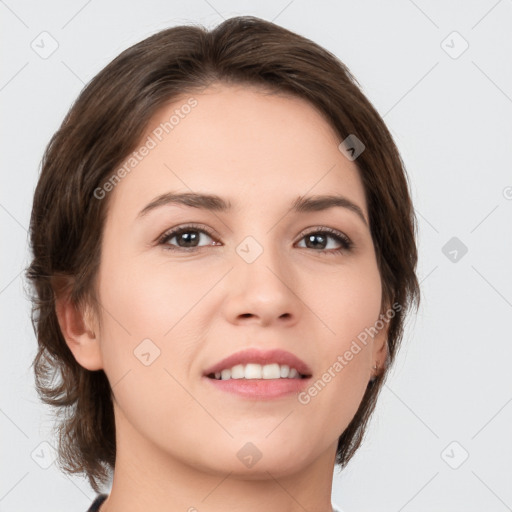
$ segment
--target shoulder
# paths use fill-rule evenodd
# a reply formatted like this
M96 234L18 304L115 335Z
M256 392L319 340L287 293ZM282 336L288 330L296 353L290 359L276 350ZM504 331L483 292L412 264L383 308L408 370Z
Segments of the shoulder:
M107 494L100 494L98 495L97 495L87 512L98 512L99 508L104 501L105 501L108 496Z

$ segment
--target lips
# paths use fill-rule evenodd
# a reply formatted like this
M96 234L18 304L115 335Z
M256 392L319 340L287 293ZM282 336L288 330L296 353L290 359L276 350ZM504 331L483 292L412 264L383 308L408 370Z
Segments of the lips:
M276 363L282 365L287 365L291 368L295 368L299 373L310 378L312 372L309 366L302 360L293 354L287 351L279 349L268 350L264 351L256 348L251 348L235 353L220 361L205 370L203 376L209 376L225 369L231 368L236 365L254 363L262 365Z

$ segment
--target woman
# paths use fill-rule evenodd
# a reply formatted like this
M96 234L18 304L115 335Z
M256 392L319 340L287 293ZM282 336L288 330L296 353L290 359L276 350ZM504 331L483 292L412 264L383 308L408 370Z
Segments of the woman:
M33 259L27 273L35 288L33 316L39 347L34 363L37 389L44 401L67 413L59 424L59 464L64 471L85 474L98 495L88 511L117 512L176 510L340 510L330 502L334 465L344 467L357 450L402 337L405 314L413 303L419 304L415 219L404 167L388 129L345 66L336 57L309 40L269 22L244 15L227 20L211 31L191 25L164 30L124 51L86 86L47 147L34 199L30 230ZM112 477L112 487L108 495L99 490Z

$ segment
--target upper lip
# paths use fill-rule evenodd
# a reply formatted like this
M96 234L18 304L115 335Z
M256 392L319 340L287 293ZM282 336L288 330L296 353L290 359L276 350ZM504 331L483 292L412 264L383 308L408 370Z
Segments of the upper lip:
M279 349L265 350L254 348L250 348L245 350L237 352L223 359L212 366L205 370L204 375L213 374L232 367L239 364L243 364L254 363L263 365L276 363L282 365L287 365L294 368L301 374L306 376L310 376L312 372L308 365L295 355L287 351Z

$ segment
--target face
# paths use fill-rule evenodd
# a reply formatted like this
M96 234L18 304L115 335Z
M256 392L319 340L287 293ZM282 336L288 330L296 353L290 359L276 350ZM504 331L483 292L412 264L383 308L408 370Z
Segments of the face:
M123 178L108 193L109 207L103 237L98 287L101 316L97 357L113 388L118 440L135 449L149 446L167 459L193 465L208 472L235 472L257 478L270 470L274 475L290 474L322 457L334 458L337 441L359 407L374 365L385 359L385 331L361 343L361 333L375 325L381 311L381 282L370 232L363 185L354 162L347 159L337 147L342 142L316 108L301 99L265 94L253 87L236 87L217 84L198 94L187 95L160 111L151 123L134 160L127 159ZM204 374L225 358L246 349L286 351L305 363L303 374L309 378L276 378L271 360L270 378L216 380ZM158 197L171 194L216 195L231 207L210 209L218 203L195 200L195 206L162 200L140 213ZM345 206L294 210L294 201L323 195L343 196ZM251 468L246 456L261 457ZM300 366L294 359L289 366Z

